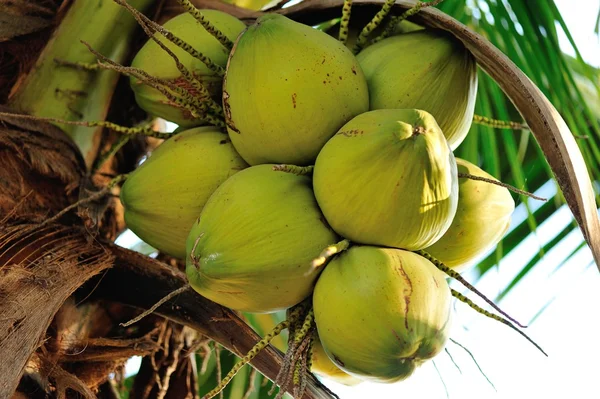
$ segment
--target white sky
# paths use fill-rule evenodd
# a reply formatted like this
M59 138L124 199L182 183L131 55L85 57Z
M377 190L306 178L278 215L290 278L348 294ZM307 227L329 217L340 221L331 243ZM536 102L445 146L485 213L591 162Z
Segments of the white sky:
M558 7L585 61L594 66L600 67L600 43L598 37L594 32L594 27L600 7L600 0L554 0ZM574 56L575 54L566 38L564 34L559 37L561 45L566 53ZM533 1L546 1L544 0L530 0Z

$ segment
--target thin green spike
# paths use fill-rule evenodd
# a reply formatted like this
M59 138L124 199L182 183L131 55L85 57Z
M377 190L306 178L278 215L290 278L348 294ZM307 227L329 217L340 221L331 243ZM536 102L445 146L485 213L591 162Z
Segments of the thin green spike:
M275 380L276 384L273 385L269 392L269 396L273 394L277 385L278 384L284 388L287 381L289 372L293 362L299 343L303 339L296 340L304 324L301 318L304 314L310 302L308 301L304 301L287 312L287 319L290 323L289 328L288 347L281 367Z
M437 268L458 281L481 298L493 308L514 323L523 328L525 328L528 326L523 325L517 321L501 309L494 303L484 295L471 284L462 277L459 273L447 266L442 262L437 259L428 253L422 250L419 250L414 252L422 256L434 264Z
M451 354L447 347L443 349L445 350L445 352L455 367L459 372L461 375L462 373L462 371L458 364L457 364L455 360Z
M280 165L274 165L272 168L273 171L279 171L283 172L290 173L300 176L304 175L308 175L312 173L314 168L314 166L301 166L282 164Z
M116 63L90 47L88 43L82 42L99 60L98 65L102 68L116 71L125 75L134 77L163 94L166 98L178 106L187 110L196 118L203 119L219 127L224 127L224 122L208 114L207 109L207 103L200 102L200 98L196 98L187 90L176 85L169 81L157 78L150 75L141 69L123 66ZM166 90L169 89L176 93L178 97Z
M449 391L441 373L438 368L435 362L435 360L432 360L432 363L441 382L445 391L446 397L448 399L450 399Z
M134 17L150 38L154 37L153 33L158 32L171 42L201 61L212 71L216 73L219 76L224 76L225 70L220 66L216 64L208 57L193 48L193 47L183 40L179 38L163 27L151 20L136 9L128 4L125 0L113 0L118 4L126 8Z
M152 129L144 126L138 127L125 127L109 121L70 121L56 118L39 117L28 115L0 112L0 116L17 119L41 121L45 122L88 127L101 127L110 129L118 133L128 135L134 135L141 134L146 136L164 139L172 137L173 133L162 133L153 131Z
M371 41L372 44L376 43L390 36L394 33L395 28L398 23L416 14L422 9L427 7L431 7L435 6L439 4L445 0L435 0L428 2L419 2L413 7L409 9L399 16L392 17L387 23L383 33Z
M294 338L294 342L296 346L302 342L302 341L311 330L313 326L314 322L314 310L311 308L307 314L301 327L298 333Z
M463 345L452 338L448 339L456 345L462 348L471 358L475 364L479 371L496 392L497 392L497 390L495 386L480 366L472 352L467 348Z
M96 192L87 197L75 202L64 208L56 214L40 223L37 227L38 229L57 221L69 212L75 209L84 204L99 200L100 199L109 193L112 188L118 184L126 180L129 174L121 174L111 179L105 187L99 191Z
M524 123L512 121L507 121L495 119L480 115L473 115L473 123L498 129L524 130L530 130L529 126Z
M314 342L314 338L316 333L314 326L309 337L308 348L303 355L302 360L302 372L303 374L301 380L300 386L298 390L298 397L302 397L306 388L307 380L307 375L310 371L312 366L312 358Z
M340 23L339 34L338 38L341 43L346 44L348 37L349 31L349 27L351 12L353 1L351 0L344 0L342 11L342 15Z
M188 83L190 83L194 89L198 91L200 100L207 100L202 104L207 104L209 111L206 118L207 122L221 128L225 127L223 120L224 115L222 107L213 100L205 86L180 62L178 58L164 43L154 36L154 32L158 32L170 41L204 63L206 66L218 76L223 77L225 73L225 69L215 63L208 57L199 52L186 42L174 35L163 27L148 18L137 10L121 0L114 0L128 9L136 19L147 35L159 45L175 62L178 69L182 74ZM210 117L209 113L214 114L217 118Z
M380 11L376 14L370 22L364 27L360 33L354 48L353 50L354 54L358 54L363 47L367 44L368 37L382 22L388 15L392 7L395 3L395 0L386 0Z
M68 61L56 58L54 60L57 65L62 66L68 67L81 70L92 71L96 71L100 69L100 67L97 63L75 62Z
M214 101L206 88L201 81L196 78L194 74L190 72L188 68L183 65L173 51L168 48L163 42L154 37L151 29L146 30L147 25L142 25L142 26L146 32L156 44L172 58L176 64L177 69L181 72L184 78L193 88L198 94L197 96L190 94L193 100L196 97L201 101L203 105L207 106L212 113L220 119L223 119L224 115L222 107ZM220 76L224 76L224 70L214 63L215 67L221 68L217 71L214 71ZM173 35L161 26L157 26L157 29L162 29L167 35ZM174 39L183 43L183 45L189 46L188 44L173 36ZM206 60L212 63L212 61L206 56ZM193 47L190 51L196 51ZM138 21L141 25L144 22ZM209 68L211 67L203 61Z
M452 296L453 296L462 302L465 303L477 312L502 323L506 325L524 337L546 356L548 355L539 345L524 333L518 329L515 325L506 319L501 317L486 310L475 304L472 300L455 290L451 288Z
M132 137L129 135L121 135L111 146L108 150L100 155L94 162L89 173L93 174L97 172L107 160L114 156L130 139Z
M200 10L195 7L189 0L178 0L178 3L190 14L203 26L205 30L215 37L226 49L230 51L233 47L233 42L206 19Z
M302 366L301 362L296 362L294 369L293 378L293 384L294 386L298 386L300 385L301 371L301 366Z
M307 365L307 369L310 371L312 368L312 362L314 347L315 340L317 332L313 329L312 335L311 336L311 340L309 346L308 356Z
M202 399L211 399L220 393L229 383L242 367L249 363L260 351L269 345L273 338L279 335L283 330L289 326L289 321L285 320L274 327L272 331L268 334L251 349L239 362L235 364L231 370L214 389L207 393Z
M515 187L497 180L474 175L466 173L458 172L458 178L465 178L478 181L481 181L503 187L518 194L527 196L534 199L542 201L547 201L547 199L542 197L537 196L527 191L519 189Z
M133 76L141 80L147 84L153 83L165 86L183 96L187 95L186 91L167 80L159 79L148 74L144 71L138 68L128 67L123 66L111 60L95 50L86 41L81 41L88 49L94 55L102 62L90 63L86 63L72 62L60 60L55 60L56 63L62 66L73 67L71 68L93 71L101 69L115 71L127 76Z

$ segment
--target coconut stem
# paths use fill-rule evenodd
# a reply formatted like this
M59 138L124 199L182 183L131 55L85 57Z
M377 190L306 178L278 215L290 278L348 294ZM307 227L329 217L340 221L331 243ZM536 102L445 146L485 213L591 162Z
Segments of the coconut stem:
M298 398L302 397L305 390L306 385L307 381L307 375L310 369L311 368L307 368L308 362L310 358L311 349L313 345L314 339L314 325L310 332L307 336L305 341L303 342L304 346L300 351L300 356L296 364L293 381L294 381L294 390L293 388L294 397Z
M249 363L259 352L270 344L271 340L280 334L283 330L289 326L289 321L285 320L277 325L240 360L221 381L215 388L205 395L202 399L211 399L220 393L229 383L242 367Z
M165 87L176 92L179 95L186 97L185 99L193 102L194 98L190 95L184 89L165 79L162 79L152 76L143 70L138 68L123 66L111 60L94 49L86 42L82 42L89 50L93 54L98 58L99 62L96 64L98 68L113 70L125 75L134 77L142 81L146 84L149 85L157 90L161 90L157 86Z
M380 11L376 14L370 22L364 27L360 33L352 53L356 54L360 52L362 48L364 48L367 43L368 37L372 31L376 29L388 15L392 7L395 3L395 0L386 0Z
M188 284L170 293L161 299L150 308L142 313L136 317L124 323L118 324L123 327L127 327L141 320L147 316L151 314L162 305L171 299L177 296L191 288L189 284Z
M495 386L480 366L472 352L467 348L463 345L452 338L448 339L456 345L462 348L471 358L475 364L479 371L496 392L497 392L497 390Z
M292 379L294 386L298 387L300 384L301 368L302 364L298 361L295 365L293 375L293 379ZM296 391L296 389L294 389L294 397L298 397Z
M435 362L435 360L432 360L432 363L441 382L445 391L446 397L448 399L450 399L450 397L448 389L444 379Z
M311 336L311 341L309 345L308 355L307 362L307 370L311 372L312 366L312 361L314 349L314 345L315 339L317 335L316 329L313 329Z
M207 100L202 104L205 108L207 104L209 108L217 117L223 118L223 111L221 107L212 100L210 94L206 88L180 61L173 51L168 48L162 41L155 37L154 33L158 31L172 41L171 38L178 43L172 42L179 46L187 46L193 52L197 52L190 45L175 36L159 25L150 20L142 14L135 14L136 19L147 35L164 51L174 60L177 68L189 84L199 93L197 97L201 100ZM209 58L204 56L200 53L197 55L205 58L204 63L211 68L205 61L209 62L217 68L214 72L220 76L224 76L224 69L213 63ZM192 93L191 95L192 99L195 97ZM188 51L187 49L182 47L184 50Z
M178 0L178 3L190 14L203 26L205 30L215 37L226 49L230 51L233 47L233 42L230 40L220 31L205 18L201 11L194 6L189 0Z
M128 174L122 174L117 176L110 180L108 184L104 188L85 198L75 202L61 210L53 216L47 219L38 225L38 229L57 221L66 214L81 205L95 201L100 199L109 193L113 187L127 179Z
M434 264L437 268L445 273L449 276L455 279L481 298L493 308L512 322L523 328L528 327L520 323L498 307L494 302L489 299L461 276L460 274L449 267L428 253L422 250L416 251L416 253L422 256Z
M105 162L113 156L130 140L131 136L127 135L121 135L111 146L108 150L100 155L94 162L90 170L90 174L95 174L102 166Z
M168 133L154 132L151 128L142 126L143 127L127 127L106 121L70 121L57 118L46 118L20 114L0 112L0 116L25 120L31 120L48 122L61 124L91 127L102 127L110 129L118 133L128 135L133 135L142 134L149 137L153 137L161 139L165 139L172 137L173 133Z
M338 38L341 43L346 44L349 32L349 27L352 5L354 0L344 0L342 11L342 15L340 23L339 35Z
M310 306L310 299L309 299L297 305L287 312L287 319L289 323L288 349L287 350L280 370L274 382L275 383L269 392L269 396L274 393L276 386L280 386L280 395L284 392L293 373L294 368L292 368L298 353L298 341L297 339L305 323L308 316L305 314Z
M315 327L314 320L314 314L311 308L305 319L301 329L289 333L294 335L292 344L287 351L282 368L275 382L281 387L276 399L282 398L286 390L289 390L290 384L295 398L301 396L306 385L307 365L307 356L313 341L314 331Z
M459 172L458 175L459 178L467 178L472 180L481 181L503 187L518 194L527 196L534 199L542 201L547 201L547 199L542 197L537 196L529 192L519 189L515 187L502 182L496 180L464 173Z
M278 378L276 382L280 389L278 393L275 397L275 399L282 399L285 392L291 389L294 397L298 397L298 391L306 377L306 370L303 369L302 360L306 352L310 342L310 337L306 336L297 349L292 352L292 354L288 360L288 366L286 370L290 370L288 372L284 373L282 379Z
M462 375L462 371L458 364L457 364L455 360L451 354L447 347L444 348L445 352L446 353L450 360L461 375Z
M316 269L323 265L333 256L346 250L350 246L350 242L347 238L337 243L329 246L324 249L318 257L314 259L311 263L312 269L307 273L312 273Z
M502 323L508 326L515 331L524 337L546 356L548 356L546 352L534 341L523 332L518 329L515 325L508 320L490 312L484 309L477 305L471 300L462 294L455 290L451 288L452 295L475 310L479 313Z
M199 98L206 101L201 104L207 104L209 111L205 117L208 122L218 127L225 127L223 120L224 115L222 107L213 100L205 86L182 64L177 56L161 41L153 34L159 32L170 41L204 63L208 68L220 77L224 77L225 71L221 66L216 64L208 57L199 52L186 42L174 35L163 27L157 24L135 9L122 0L114 0L128 9L148 36L168 54L174 61L178 69L185 79L195 90L199 92ZM210 113L211 113L219 118L213 118Z
M525 130L529 130L528 125L520 122L499 120L490 118L484 116L478 115L473 115L473 123L474 123L499 129Z
M62 66L69 67L80 70L89 71L96 71L100 69L100 67L98 63L76 62L72 62L61 59L55 58L54 61L57 65L58 66Z
M283 172L290 173L300 176L304 175L308 175L312 173L314 168L314 166L301 166L281 164L282 165L274 165L272 169L274 171L279 171Z
M201 61L212 71L220 76L224 76L225 70L220 66L214 63L211 59L195 49L185 41L177 37L173 34L132 7L124 0L113 0L118 4L126 8L134 17L150 38L154 37L153 33L158 32L171 42Z
M307 335L314 326L314 311L312 307L311 308L307 314L302 325L302 326L298 332L298 333L294 338L294 344L297 345L301 343L301 342Z
M428 2L420 2L416 5L409 9L399 16L395 16L389 19L388 23L387 23L383 33L374 39L372 40L371 44L376 43L390 36L394 33L396 25L400 22L414 15L424 8L435 6L439 4L445 0L433 0Z
M154 77L139 68L126 67L118 64L99 53L89 46L87 43L83 42L88 48L99 60L98 64L100 68L113 70L127 76L132 76L158 91L166 97L170 101L180 107L185 109L191 113L193 117L204 119L208 122L219 127L224 127L224 123L220 120L215 118L207 113L207 108L206 103L202 103L197 99L187 90L177 86L171 82ZM167 88L176 93L178 96L173 95Z

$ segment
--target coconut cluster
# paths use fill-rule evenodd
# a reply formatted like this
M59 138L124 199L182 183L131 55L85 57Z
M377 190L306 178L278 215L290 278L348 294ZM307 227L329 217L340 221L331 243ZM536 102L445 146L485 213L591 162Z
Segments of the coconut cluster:
M477 84L476 66L471 54L456 40L439 31L418 29L382 40L355 56L344 44L325 33L277 14L266 14L249 26L222 12L206 10L205 17L234 42L231 52L186 14L173 19L165 25L225 70L221 75L185 53L179 59L209 90L204 94L222 105L225 129L208 126L189 129L164 142L127 180L120 194L129 228L161 252L185 260L189 283L199 294L233 310L248 312L270 312L287 309L311 297L318 337L313 352L313 371L352 385L361 380L392 382L407 378L417 366L441 352L448 338L451 315L451 293L443 273L427 259L414 252L423 250L460 272L501 240L515 205L507 189L463 176L492 177L471 163L455 158L453 150L466 138L472 120ZM201 112L191 115L182 103L159 92L137 80L131 80L139 105L150 113L187 127L210 124ZM181 83L181 75L176 66L156 63L151 68L152 75ZM142 69L160 48L150 40L133 62ZM341 241L344 249L323 256L323 251Z

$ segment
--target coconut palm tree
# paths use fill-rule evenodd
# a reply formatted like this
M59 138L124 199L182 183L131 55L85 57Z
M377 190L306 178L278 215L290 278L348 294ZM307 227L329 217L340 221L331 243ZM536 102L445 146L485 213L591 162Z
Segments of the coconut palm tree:
M118 198L119 174L130 172L160 140L142 135L129 136L115 126L70 125L56 121L19 118L2 113L0 128L0 371L0 397L26 398L83 396L105 398L191 398L208 393L239 358L245 353L285 315L246 315L233 312L186 290L181 262L158 253L141 242L130 242L129 250L113 243L126 229ZM111 70L92 70L85 66L97 59L79 40L118 63L126 65L146 38L129 13L109 0L24 0L1 3L0 68L0 110L71 121L113 121L124 126L147 126L151 121L135 104L126 78ZM585 64L578 51L573 59L561 53L558 37L562 32L577 49L553 0L535 3L527 0L446 0L436 7L487 39L511 59L553 104L568 124L594 183L600 175L600 152L599 71ZM569 176L552 172L557 162L535 142L542 134L532 126L535 136L500 85L481 69L476 114L514 123L504 128L475 123L456 155L475 163L506 183L550 198L541 205L524 196L514 196L525 212L495 251L481 261L468 277L474 281L494 269L501 260L568 203L581 226L587 225L578 195L586 189L573 184ZM266 398L281 365L285 339L281 339L259 353L250 366L244 366L223 392L226 398ZM309 0L283 10L291 17L312 24L338 19L343 1ZM575 220L543 244L496 299L501 299L536 267L540 259L570 233L580 228ZM160 22L181 11L176 0L129 0L130 4ZM256 11L242 9L214 0L193 0L194 5L225 10L239 17L256 18ZM304 398L330 397L330 393L311 376ZM124 363L134 355L143 359L136 375L125 378ZM355 1L355 9L369 19L381 4ZM429 24L436 20L416 14L413 20ZM584 227L588 243L600 238ZM407 9L407 4L393 8L396 15ZM152 311L132 324L143 309ZM178 294L153 307L172 291ZM587 245L583 237L573 253Z

